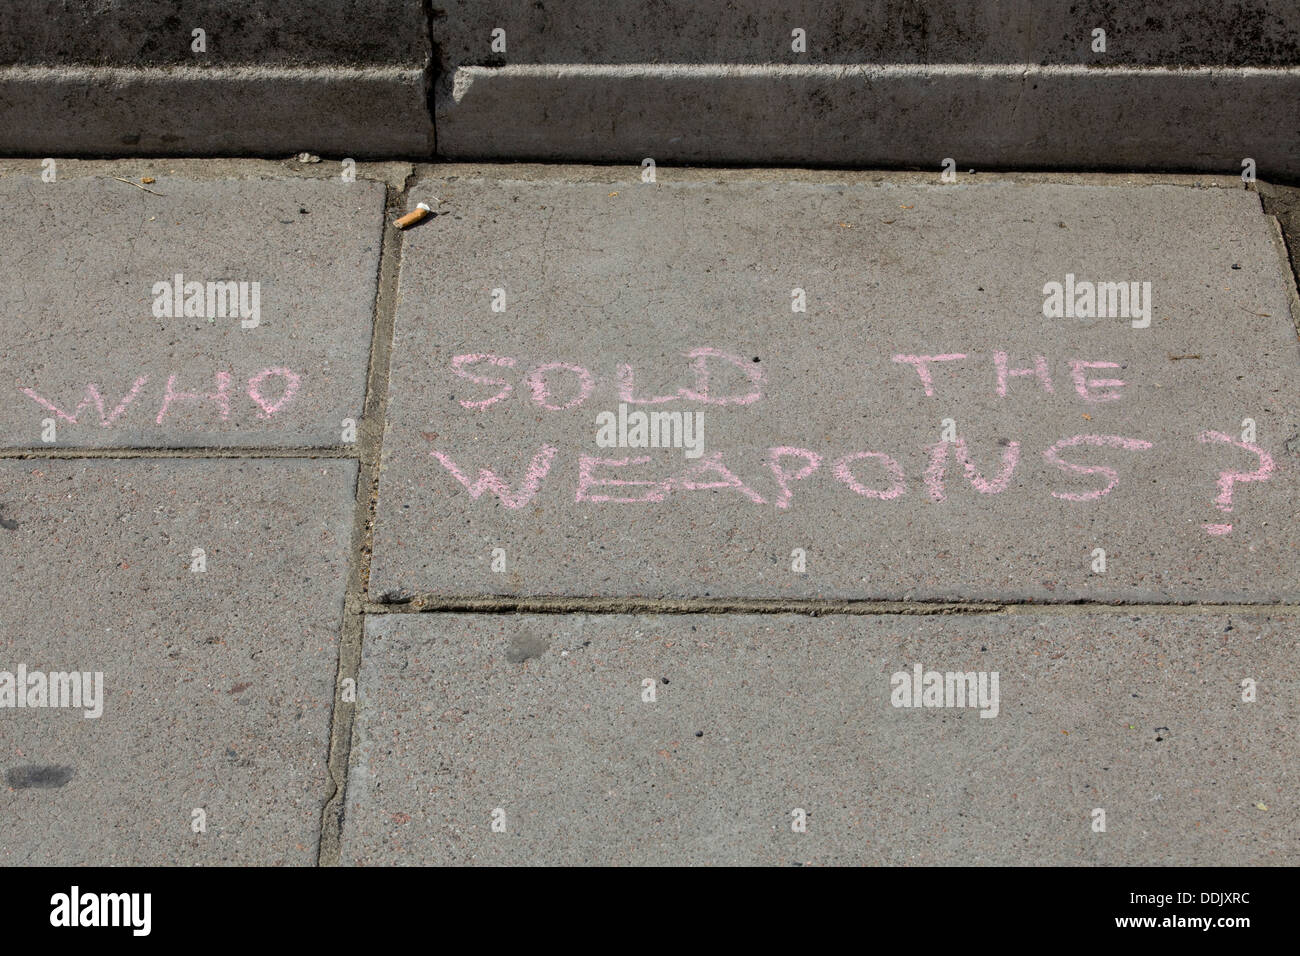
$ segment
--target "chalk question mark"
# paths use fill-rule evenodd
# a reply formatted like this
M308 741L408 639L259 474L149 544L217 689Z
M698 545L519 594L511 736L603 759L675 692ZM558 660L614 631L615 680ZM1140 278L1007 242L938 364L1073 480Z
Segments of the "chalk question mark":
M1273 459L1267 452L1255 445L1238 440L1229 435L1220 432L1207 430L1200 433L1197 438L1200 443L1217 442L1226 443L1255 454L1259 460L1259 468L1252 472L1223 471L1219 473L1218 482L1219 493L1214 500L1215 507L1225 513L1231 513L1234 487L1237 482L1268 481L1274 469ZM1217 536L1229 534L1232 530L1232 523L1206 523L1201 526L1208 534Z

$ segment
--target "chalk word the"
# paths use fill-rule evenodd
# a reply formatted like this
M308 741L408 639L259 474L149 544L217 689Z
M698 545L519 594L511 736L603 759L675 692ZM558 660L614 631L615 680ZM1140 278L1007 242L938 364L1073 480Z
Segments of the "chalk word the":
M1116 362L1073 359L1068 361L1069 371L1075 394L1086 403L1095 405L1120 400L1125 381L1112 378L1094 378L1089 376L1092 369L1117 369L1122 367ZM1028 378L1036 382L1043 392L1054 395L1056 392L1047 358L1042 355L1033 356L1033 366L1016 367L1006 351L993 351L992 360L995 382L995 395L1006 399L1012 378ZM925 355L898 354L891 356L894 363L913 366L927 398L936 395L933 365L960 361L975 357L962 352Z

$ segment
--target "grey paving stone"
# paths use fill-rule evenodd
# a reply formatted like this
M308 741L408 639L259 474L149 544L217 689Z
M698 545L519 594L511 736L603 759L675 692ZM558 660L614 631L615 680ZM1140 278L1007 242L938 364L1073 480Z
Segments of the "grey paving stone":
M0 671L102 673L99 717L85 717L87 708L0 709L0 865L314 864L320 827L356 464L343 461L74 461L33 459L0 463L0 566L8 588L0 628ZM194 810L205 811L206 833L193 832ZM203 548L206 571L195 572L195 548Z
M45 183L34 159L31 175L0 178L0 199L7 213L0 234L0 307L8 333L0 350L0 374L9 396L0 408L0 447L257 446L340 445L344 418L359 419L363 408L385 191L378 183L286 179L190 181L158 174L148 193L111 178L59 178ZM179 274L183 285L202 283L202 294L190 299L199 315L159 316L168 297L160 283L174 284ZM216 295L218 282L244 283L245 299L226 306ZM45 443L47 419L55 422L54 442Z
M1132 611L915 617L436 615L394 614L368 618L341 862L363 864L709 864L1210 865L1294 864L1300 855L1294 782L1297 706L1294 617L1256 614ZM992 707L894 707L918 663L926 671L985 674L988 705L997 673L997 714ZM806 811L807 831L793 832L794 810ZM1246 679L1256 680L1254 702L1242 701ZM643 701L644 680L654 681L655 701ZM1105 832L1093 831L1096 810L1104 811Z
M1015 600L1294 601L1300 594L1296 478L1300 436L1300 356L1287 296L1294 294L1272 221L1244 189L1023 184L965 176L958 184L759 182L719 172L716 181L666 170L646 185L635 168L530 180L432 182L413 201L438 193L441 215L409 236L404 246L370 597L378 600L483 594ZM626 398L661 402L627 410L701 412L704 456L691 460L682 448L598 447L597 413L618 413ZM1149 328L1133 318L1045 318L1045 288L1085 282L1150 283ZM807 312L792 312L794 289L804 290ZM495 290L505 290L505 313L490 310Z

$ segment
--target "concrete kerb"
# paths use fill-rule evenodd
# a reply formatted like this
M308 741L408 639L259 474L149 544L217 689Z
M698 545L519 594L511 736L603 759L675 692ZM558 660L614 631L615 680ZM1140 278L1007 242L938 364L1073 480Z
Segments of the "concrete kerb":
M308 179L330 179L340 176L342 156L316 156L317 162L300 161L297 153L278 160L250 158L204 158L153 156L134 156L127 158L64 158L57 153L52 156L58 163L57 169L59 178L127 178L146 176L174 175L179 178L203 181L227 179L240 180L275 179L293 175ZM390 189L401 190L414 169L411 163L398 161L372 162L356 162L356 179L382 183ZM39 175L44 157L0 157L0 177L19 174Z
M432 156L434 140L426 90L428 70L420 67L182 67L154 68L0 66L0 108L10 121L0 132L0 155L34 152L90 156L128 156L144 153L192 156L221 155L270 156L310 149L367 158L388 158L405 155Z
M1275 123L1294 100L1300 74L1295 68L1146 67L1142 68L1022 64L885 64L867 66L836 64L515 64L496 67L460 67L439 79L435 93L440 156L462 160L608 161L636 152L660 162L907 167L955 156L960 168L1233 169L1249 156L1264 175L1297 177L1294 137Z

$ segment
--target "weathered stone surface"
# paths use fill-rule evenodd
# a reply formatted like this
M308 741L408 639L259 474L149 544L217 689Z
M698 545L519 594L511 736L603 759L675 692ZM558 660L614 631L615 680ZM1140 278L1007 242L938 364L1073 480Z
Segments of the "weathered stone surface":
M1300 858L1290 767L1296 764L1295 618L1287 614L1175 614L1136 610L1111 613L1031 613L969 617L619 616L389 615L369 618L342 854L345 864L496 864L1285 865ZM891 701L917 665L943 673L984 673L987 704L998 674L997 714L992 707L894 707ZM794 810L806 811L806 832L794 832ZM1247 677L1257 682L1254 702L1242 701ZM1105 832L1093 832L1097 809L1104 811ZM655 702L643 700L646 680L654 684Z
M635 169L529 180L431 182L443 212L404 244L371 597L490 594L1019 600L1294 601L1300 594L1296 477L1300 393L1289 275L1257 196L1242 190L1013 184L964 176L956 186L748 180L742 175L682 176L665 169L648 185ZM702 458L678 448L600 447L597 415L675 410L704 416ZM1129 318L1045 318L1048 283L1138 283Z
M144 191L110 178L57 178L52 182L18 175L0 179L0 200L7 210L0 261L0 311L9 334L0 351L0 375L9 394L0 409L0 447L85 447L334 446L343 444L344 419L359 420L363 410L385 193L378 182L292 179L191 181L160 175ZM176 276L181 276L181 309L176 314Z
M97 707L0 708L0 817L4 818L0 865L307 865L316 861L356 473L356 463L339 461L33 461L0 461L0 565L8 588L0 624L0 672L102 674Z

